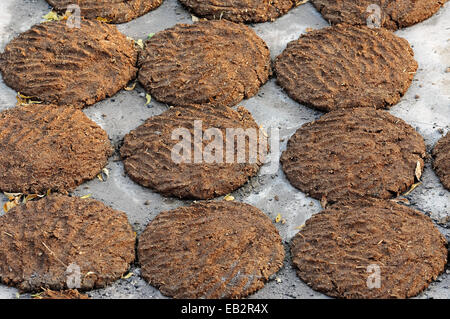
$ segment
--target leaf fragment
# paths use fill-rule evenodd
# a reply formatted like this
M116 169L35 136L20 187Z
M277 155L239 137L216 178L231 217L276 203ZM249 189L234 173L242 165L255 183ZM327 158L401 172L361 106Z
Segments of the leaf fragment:
M275 219L275 222L278 223L280 222L282 218L280 213L279 212Z
M108 19L104 17L97 17L96 20L101 22L108 23L112 21L111 19Z
M156 34L154 33L149 33L147 39L153 38L152 37Z
M127 91L131 91L135 89L137 82L135 82L133 83L131 84L133 85L123 88Z
M151 102L152 98L150 94L147 93L146 96L146 104L144 105L148 106Z
M133 272L129 272L128 274L122 277L122 279L127 279L131 278L134 274Z
M415 175L418 181L420 181L420 179L422 175L422 171L421 162L419 161L418 160L416 166L415 171Z
M42 17L47 21L59 21L60 19L60 18L56 12L52 10L53 11L51 11Z
M91 197L92 195L93 194L89 194L79 197L82 199L86 199Z
M422 184L422 182L418 182L418 183L413 184L409 190L405 193L404 192L403 196L407 196L416 188L420 185Z

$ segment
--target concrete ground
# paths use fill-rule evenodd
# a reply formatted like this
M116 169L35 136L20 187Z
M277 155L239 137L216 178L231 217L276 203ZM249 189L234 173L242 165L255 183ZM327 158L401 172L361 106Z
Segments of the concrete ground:
M426 21L395 33L411 42L419 69L409 90L401 100L390 112L403 119L417 129L424 136L428 151L450 127L450 73L445 72L450 66L450 3L447 3L439 12ZM267 174L263 171L244 186L233 193L236 200L253 204L274 219L279 212L286 220L286 224L276 223L287 249L290 240L297 231L296 227L300 226L310 217L321 210L319 202L306 196L288 183L282 171L278 169L277 173ZM102 201L116 209L126 212L138 235L159 212L187 204L191 202L164 197L138 185L125 176L122 164L116 155L111 157L107 166L111 174L106 183L96 179L79 186L73 195L92 194L92 197ZM272 79L263 86L257 96L239 103L252 112L256 121L265 128L280 127L281 151L285 148L287 140L298 127L321 116L319 112L303 106L290 99ZM145 91L139 86L133 91L121 91L116 95L84 110L87 115L105 129L117 147L124 135L141 124L147 118L158 114L167 109L166 105L152 101L150 107L145 106ZM297 38L308 28L321 28L329 25L311 5L307 3L298 7L272 23L255 24L251 26L267 43L274 58L285 48L287 42ZM407 196L413 207L432 217L448 240L450 236L450 192L443 188L428 161L423 176L423 184ZM45 0L1 0L0 5L0 48L1 52L9 40L43 20L42 16L51 10ZM192 23L191 15L174 0L165 0L161 7L133 21L118 26L121 32L136 39L146 39L149 33L154 33L179 23ZM298 279L287 255L284 267L277 275L280 280L273 280L249 298L326 298L323 294L314 291ZM158 291L139 277L139 268L132 267L133 276L128 279L122 279L107 288L88 292L92 298L165 298ZM450 275L448 270L418 298L450 298ZM0 110L15 106L17 94L0 80ZM0 285L0 298L19 298L17 290ZM22 299L30 296L21 294ZM7 198L0 196L0 201Z

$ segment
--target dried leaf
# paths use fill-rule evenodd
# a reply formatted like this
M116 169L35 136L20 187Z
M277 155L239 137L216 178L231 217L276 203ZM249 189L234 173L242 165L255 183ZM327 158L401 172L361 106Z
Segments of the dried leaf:
M24 204L31 200L32 200L38 197L38 195L36 194L30 194L25 196L24 195L23 202Z
M190 17L192 17L192 21L194 22L198 22L199 20L199 18L193 15Z
M131 86L123 88L127 91L131 91L135 89L137 82L134 82Z
M305 224L303 224L295 228L300 230L303 229L305 226Z
M229 194L225 196L224 199L226 201L233 201L235 199L234 196L233 196Z
M276 216L275 221L276 223L280 222L282 218L280 213Z
M15 201L8 201L10 202L6 202L3 206L3 208L6 213L13 208L19 204Z
M135 41L136 45L140 47L142 49L144 49L144 43L142 39L137 39L139 40Z
M407 196L416 188L420 185L422 184L422 182L418 182L418 183L413 184L409 190L405 193L404 192L403 196Z
M417 161L416 167L415 170L415 175L418 181L420 181L420 180L422 173L422 169L420 161Z
M151 102L152 98L150 94L147 93L146 96L146 104L144 105L148 106Z
M328 203L326 196L322 196L320 203L321 203L322 208L326 208L326 207Z
M299 6L299 5L307 3L309 0L299 0L295 2L295 6Z
M12 193L4 192L4 194L7 198L8 197L9 200L13 200L16 197L22 196L24 194L22 193Z
M122 277L122 279L128 279L134 275L134 273L133 272L129 272L128 274Z
M59 21L60 19L60 18L57 13L52 10L53 11L51 11L42 17L47 21Z
M103 17L97 17L96 20L98 20L98 21L107 23L111 22L111 20Z
M79 198L83 199L86 199L91 197L92 195L93 194L88 194L86 195L85 195Z

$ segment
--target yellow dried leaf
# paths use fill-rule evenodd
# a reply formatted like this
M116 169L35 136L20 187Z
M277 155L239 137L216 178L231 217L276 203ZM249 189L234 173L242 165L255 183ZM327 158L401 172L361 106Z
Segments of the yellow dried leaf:
M3 208L6 213L13 208L19 204L15 202L17 201L9 201L11 202L6 202L3 206Z
M86 195L85 195L79 198L83 199L86 199L91 197L92 195L93 194L88 194Z
M28 194L30 195L26 195L23 200L23 202L24 204L31 200L32 200L38 197L38 195L36 194Z
M234 196L233 196L229 194L225 196L224 199L226 201L233 201L235 199Z
M60 19L60 18L56 12L52 11L50 11L50 12L43 16L43 18L47 21L59 21Z
M323 195L320 202L322 207L322 208L326 208L326 207L328 203L327 198L324 196Z
M299 5L307 3L309 0L298 0L295 2L295 6L299 6Z
M300 230L303 229L305 226L305 224L303 224L295 228Z
M123 88L127 91L131 91L135 89L137 82L134 82L131 86Z
M17 197L19 197L23 195L23 193L12 193L4 192L4 194L10 201Z
M96 20L101 22L105 22L106 23L111 22L111 20L103 17L97 17Z
M135 41L136 45L140 47L142 49L144 49L144 43L142 39L137 39L139 40Z
M405 193L404 192L403 196L407 196L416 188L420 185L422 184L422 182L418 182L418 183L413 184L409 190Z
M282 214L278 214L275 219L275 220L276 223L280 222L282 218L281 215Z
M146 105L145 103L146 106L150 104L152 99L151 95L147 93L146 96Z
M134 273L130 272L128 274L122 277L122 279L128 279L134 275Z

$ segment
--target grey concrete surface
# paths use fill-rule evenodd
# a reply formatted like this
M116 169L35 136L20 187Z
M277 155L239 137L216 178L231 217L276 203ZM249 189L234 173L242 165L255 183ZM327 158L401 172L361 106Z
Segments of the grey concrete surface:
M450 124L450 74L444 71L450 67L450 2L435 15L420 24L395 32L410 42L413 47L419 68L411 87L399 104L393 107L390 112L403 119L417 129L424 137L429 151L443 134L448 131ZM255 205L273 219L280 213L287 223L276 223L288 251L288 243L299 227L310 217L321 210L319 202L308 197L288 183L282 171L271 174L261 173L233 194L237 200ZM111 157L107 166L111 174L107 181L93 180L78 187L74 195L89 195L115 208L126 212L138 235L159 212L191 203L164 197L138 185L125 176L122 164L117 155ZM134 91L121 91L116 95L84 110L87 115L106 130L115 146L120 145L123 136L149 117L160 113L167 109L166 105L152 101L150 107L145 106L145 91L138 86ZM266 128L280 127L281 151L285 148L288 137L301 125L320 117L321 113L300 105L292 100L276 85L275 80L271 80L263 86L257 96L239 103L252 113L257 122ZM289 41L297 38L308 28L321 28L328 25L310 3L305 3L272 23L250 25L267 42L273 58L279 54ZM428 162L423 177L423 184L407 196L413 207L432 217L443 234L450 239L450 192L443 188ZM41 21L50 8L44 0L1 0L0 5L0 51L10 39ZM192 23L191 15L174 0L165 0L160 8L126 24L117 25L121 32L136 39L145 39L149 33L154 33L179 23ZM283 269L275 276L280 280L272 280L250 298L327 298L323 295L314 291L296 277L288 252ZM127 279L122 279L107 288L88 292L92 298L165 298L139 276L139 269L135 264L131 270L134 275ZM450 298L450 277L447 271L417 298ZM0 80L0 110L15 106L16 93ZM0 298L29 298L29 295L19 295L17 290L0 285ZM278 195L278 201L273 198Z

